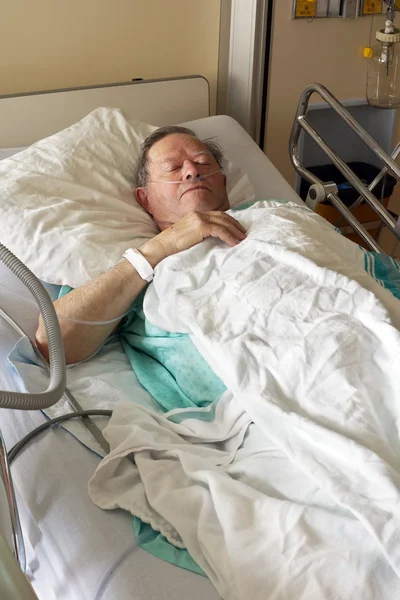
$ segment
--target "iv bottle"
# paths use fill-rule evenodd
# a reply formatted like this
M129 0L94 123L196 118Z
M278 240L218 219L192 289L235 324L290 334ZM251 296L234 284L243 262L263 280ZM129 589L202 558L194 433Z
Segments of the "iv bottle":
M379 43L372 48L372 52L368 62L366 95L369 104L379 108L387 108L391 109L400 107L400 30L394 29L392 22L386 21L392 25L392 33L386 33L388 27L384 30L377 30L376 37Z

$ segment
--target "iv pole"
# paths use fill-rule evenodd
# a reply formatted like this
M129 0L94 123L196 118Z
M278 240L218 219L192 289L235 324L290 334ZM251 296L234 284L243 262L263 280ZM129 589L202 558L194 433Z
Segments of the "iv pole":
M397 9L398 11L396 4L396 0L384 0L384 3L388 5L387 15L387 19L393 21L394 21L396 14Z

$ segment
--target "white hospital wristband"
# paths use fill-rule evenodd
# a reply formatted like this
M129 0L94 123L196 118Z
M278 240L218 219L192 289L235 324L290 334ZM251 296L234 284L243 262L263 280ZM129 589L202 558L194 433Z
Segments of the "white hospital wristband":
M135 269L141 278L149 282L153 280L154 275L154 271L151 265L141 253L138 250L130 248L124 253L123 257L129 261Z

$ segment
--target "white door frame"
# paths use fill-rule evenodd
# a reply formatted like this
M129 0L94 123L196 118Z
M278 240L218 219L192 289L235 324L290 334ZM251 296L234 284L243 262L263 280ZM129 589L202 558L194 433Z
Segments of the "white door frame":
M269 0L221 0L220 41L217 105L217 112L227 114L235 118L259 144L263 117L261 112L264 82L265 52L268 10L270 4Z

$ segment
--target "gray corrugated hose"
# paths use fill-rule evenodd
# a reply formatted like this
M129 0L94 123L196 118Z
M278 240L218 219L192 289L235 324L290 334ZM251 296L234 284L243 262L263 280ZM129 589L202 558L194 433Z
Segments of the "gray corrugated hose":
M58 319L52 302L47 292L36 277L10 250L0 243L0 259L24 284L31 292L38 303L43 319L48 339L50 370L50 382L46 391L35 394L6 391L0 391L0 408L7 408L23 410L37 410L44 409L54 404L60 399L64 392L66 384L66 372L64 350Z

